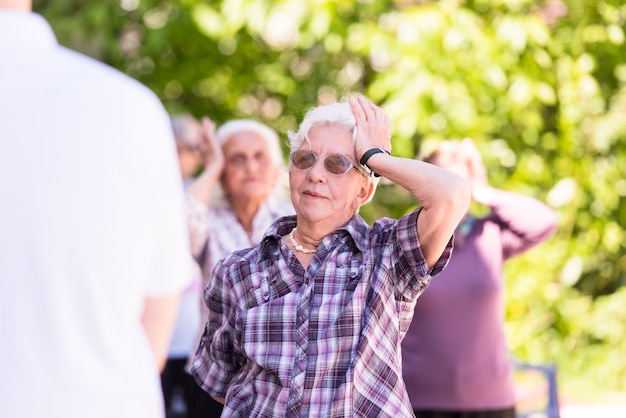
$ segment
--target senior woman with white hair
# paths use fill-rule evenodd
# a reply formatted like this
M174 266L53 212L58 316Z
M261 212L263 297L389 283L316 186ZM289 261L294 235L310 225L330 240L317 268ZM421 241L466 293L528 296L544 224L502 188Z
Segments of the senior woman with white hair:
M434 275L442 271L450 256L453 231L469 207L470 191L467 182L453 173L424 162L390 155L390 124L383 110L362 96L310 109L296 133L290 133L290 191L296 215L284 217L274 222L258 245L232 254L218 263L205 293L209 314L206 330L193 363L192 372L199 385L215 398L225 403L222 417L405 417L414 416L401 373L401 341L410 323L416 301ZM409 190L422 206L398 220L380 218L371 228L357 213L360 207L372 198L377 175L381 175Z
M212 281L211 273L217 261L234 251L252 246L260 242L266 229L279 217L295 213L286 193L286 184L281 184L281 174L285 174L283 159L278 136L274 130L257 121L245 119L230 120L215 130L215 124L208 118L202 118L202 133L199 146L203 159L204 171L187 187L187 205L189 213L192 251L202 269L203 287ZM188 418L201 417L216 417L220 415L222 406L196 386L192 389L194 394L188 402ZM198 341L203 331L208 312L203 301L199 300L201 307L201 328L198 332Z

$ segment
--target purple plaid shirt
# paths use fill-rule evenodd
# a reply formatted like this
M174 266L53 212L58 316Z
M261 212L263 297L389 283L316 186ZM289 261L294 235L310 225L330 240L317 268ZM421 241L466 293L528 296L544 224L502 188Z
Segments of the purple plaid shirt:
M422 254L416 231L417 210L398 220L381 219L371 227L357 214L348 223L324 238L306 271L282 239L295 225L295 216L280 218L270 227L259 245L236 252L219 262L214 271L214 278L205 290L205 300L210 312L205 332L193 363L192 371L199 385L213 396L227 398L222 417L410 417L413 413L402 377L401 362L401 342L411 321L416 300L427 286L431 278L445 267L452 250L451 241L437 264L429 271Z

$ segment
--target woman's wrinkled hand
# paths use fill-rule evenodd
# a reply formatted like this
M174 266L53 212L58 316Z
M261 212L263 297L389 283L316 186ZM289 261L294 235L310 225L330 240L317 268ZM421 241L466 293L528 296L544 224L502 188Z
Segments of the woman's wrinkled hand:
M216 141L215 134L216 124L209 117L203 117L201 120L202 127L201 132L201 136L198 148L202 156L203 163L205 170L207 169L222 171L224 164L224 157L221 145Z
M493 193L491 186L489 185L487 173L486 169L482 160L482 157L471 138L464 138L461 143L462 150L467 160L468 174L468 180L472 189L472 196L475 201L482 204L489 204Z
M368 150L372 148L382 148L390 152L391 150L391 137L390 120L381 108L360 94L358 97L349 97L349 103L356 120L356 133L355 150L357 159L360 159L363 154Z

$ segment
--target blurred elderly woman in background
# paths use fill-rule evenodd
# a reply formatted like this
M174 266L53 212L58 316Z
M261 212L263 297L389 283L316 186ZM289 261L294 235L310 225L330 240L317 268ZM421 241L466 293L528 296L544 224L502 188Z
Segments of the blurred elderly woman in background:
M189 209L191 213L199 215L201 222L192 227L191 235L194 255L208 258L202 265L206 281L215 262L235 250L248 247L258 243L264 232L274 220L283 215L293 213L293 207L289 202L281 180L283 160L278 136L274 130L259 122L252 120L232 120L222 125L215 132L215 125L209 118L202 118L203 133L199 147L203 161L204 170L187 188Z
M267 228L279 217L295 212L288 199L285 182L281 182L281 175L285 175L282 153L278 136L274 130L257 121L244 119L227 121L215 131L215 124L208 118L203 117L199 148L204 167L203 172L187 187L188 207L190 219L190 237L192 241L192 250L202 269L203 287L212 281L211 273L216 263L231 252L258 244ZM190 418L219 416L222 406L196 386L197 395L188 407ZM201 327L198 331L198 339L204 329L207 313L205 304L200 300L202 308Z
M415 309L415 318L403 342L403 373L416 416L423 418L516 418L513 370L504 330L504 292L505 288L504 263L547 240L555 231L558 220L554 211L536 198L491 187L481 155L471 139L467 138L462 141L441 141L434 150L423 157L426 161L455 173L467 180L471 187L473 201L489 209L489 213L482 216L466 215L455 233L455 252L449 264L439 279L434 282Z
M390 155L390 123L382 109L362 96L309 110L296 133L290 135L290 192L296 214L275 221L258 245L232 254L216 265L213 278L205 290L205 300L209 310L207 326L193 364L192 373L203 389L225 404L222 417L357 416L405 417L414 415L401 374L400 344L411 320L417 299L432 278L443 269L450 256L453 231L469 207L470 193L468 184L457 175L424 162ZM377 183L379 174L409 190L422 206L398 220L380 219L371 228L358 214L359 208L371 199Z

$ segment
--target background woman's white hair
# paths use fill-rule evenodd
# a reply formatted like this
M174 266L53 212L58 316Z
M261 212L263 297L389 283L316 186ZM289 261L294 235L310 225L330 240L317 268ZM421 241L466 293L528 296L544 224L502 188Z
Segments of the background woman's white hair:
M306 113L299 127L298 131L289 131L288 134L290 152L298 150L306 140L310 145L309 133L312 128L319 126L335 126L344 129L351 134L353 143L356 141L356 121L347 97L343 97L337 102L312 108ZM380 180L380 177L370 177L369 180L373 182L375 191ZM366 204L374 197L374 192L372 195Z
M223 147L226 141L233 136L242 132L253 132L264 138L267 143L270 153L270 155L274 163L279 164L283 164L283 156L278 135L273 129L255 120L247 119L235 119L225 123L218 128L215 135L217 142Z

